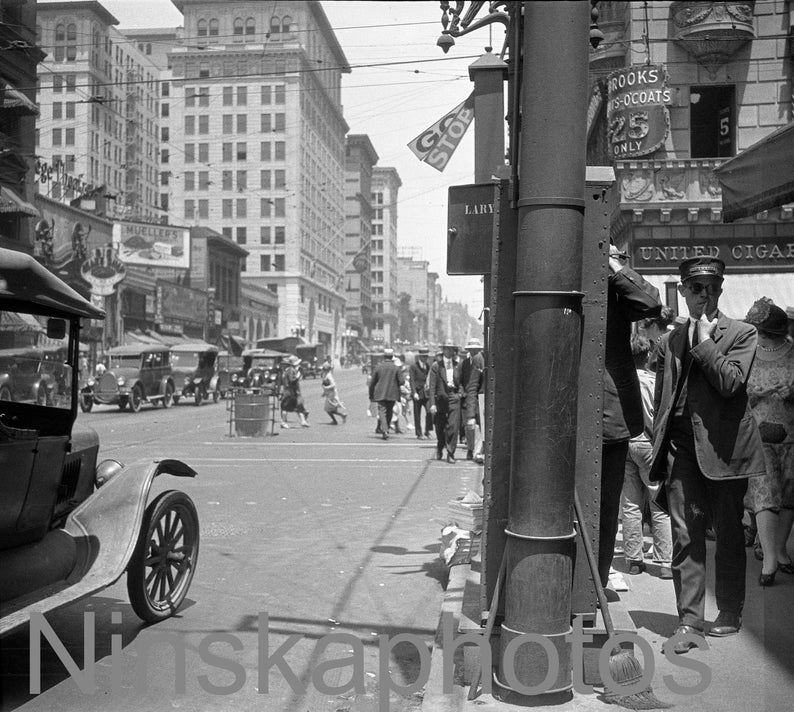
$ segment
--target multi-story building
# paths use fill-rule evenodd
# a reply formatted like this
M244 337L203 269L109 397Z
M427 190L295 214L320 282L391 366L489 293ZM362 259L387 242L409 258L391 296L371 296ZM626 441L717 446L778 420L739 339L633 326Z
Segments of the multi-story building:
M107 216L148 221L157 219L158 74L157 67L114 27L119 21L98 2L87 0L76 2L38 2L37 7L37 43L49 54L38 71L40 117L36 133L36 152L40 157L39 192L53 199L69 202L87 193L93 199L99 195Z
M369 137L365 135L350 134L346 141L345 199L345 244L346 262L345 266L346 326L347 340L369 338L372 326L372 301L370 251L372 235L372 171L379 158Z
M0 67L0 247L32 252L33 244L33 224L38 212L32 204L34 171L31 157L35 155L35 121L39 111L35 103L36 73L37 65L45 56L36 46L35 37L36 3L32 0L23 0L15 3L0 3Z
M411 247L400 247L398 251L397 285L399 302L407 297L407 305L411 318L410 329L408 325L400 324L400 338L415 343L429 343L429 309L432 298L428 267L429 263L421 258L421 248ZM401 318L404 313L401 308L400 314Z
M263 2L221 3L205 0L172 0L184 16L183 37L170 53L171 78L160 110L169 141L161 147L161 170L168 182L167 203L172 222L177 217L186 225L207 225L249 251L243 277L276 293L280 302L278 335L302 334L307 340L323 342L336 353L344 330L344 177L346 124L341 111L341 75L350 68L319 2Z
M372 196L373 218L372 225L371 260L373 319L372 337L376 341L389 345L397 334L396 330L398 317L397 258L397 221L398 191L402 184L396 169L392 167L375 167L372 172Z
M727 263L725 290L719 306L730 317L743 318L753 301L766 295L783 307L794 305L794 204L779 206L730 224L723 223L721 189L713 169L792 120L791 53L788 47L794 22L788 2L727 3L690 1L676 2L601 2L599 24L606 38L591 56L592 86L588 153L589 163L615 166L620 212L612 227L614 242L630 251L633 267L658 287L666 304L685 314L684 304L677 292L678 264L686 257L702 254L716 255Z

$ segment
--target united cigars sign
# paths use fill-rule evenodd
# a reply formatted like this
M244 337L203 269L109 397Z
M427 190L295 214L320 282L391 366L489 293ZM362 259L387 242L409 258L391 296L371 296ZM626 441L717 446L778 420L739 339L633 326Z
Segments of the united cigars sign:
M609 75L608 82L608 107L607 112L609 149L613 159L631 158L652 154L663 145L669 130L669 112L666 106L672 101L672 92L666 85L666 71L662 65L639 65L620 69Z

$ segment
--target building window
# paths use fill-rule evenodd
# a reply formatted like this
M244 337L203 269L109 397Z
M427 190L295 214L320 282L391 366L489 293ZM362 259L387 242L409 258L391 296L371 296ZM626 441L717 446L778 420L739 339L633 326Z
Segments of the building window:
M242 38L244 30L244 26L242 18L236 18L233 23L233 42L242 42Z
M198 173L199 183L199 190L206 191L209 189L210 182L209 179L209 171L201 171Z
M237 151L236 153L238 161L243 161L247 160L247 145L245 142L237 143Z
M164 118L169 117L170 114L169 105L168 103L162 103L161 106L161 116Z
M279 132L285 132L285 114L281 113L277 113L275 116L275 124L274 131Z
M261 170L260 173L260 189L271 189L271 171L267 170Z
M195 213L195 204L194 200L190 199L184 201L184 217L186 220L190 220L194 219Z
M269 272L271 269L271 255L260 255L260 272Z
M193 191L195 188L195 174L192 172L185 172L184 177L184 187L185 191Z
M236 239L237 243L242 245L247 243L247 231L246 227L238 227L236 230Z
M285 92L286 88L285 85L277 85L275 88L275 104L285 104Z
M166 97L170 96L170 83L168 82L162 82L161 85L161 96Z
M230 199L222 199L222 217L225 219L232 219L233 215L233 201Z
M206 62L201 62L199 68L199 78L210 78L210 73L209 64Z
M185 135L195 135L195 116L187 115L185 118Z
M276 217L285 217L285 198L275 198L275 210L274 212Z
M285 226L276 226L274 229L274 244L285 244Z
M200 19L197 24L197 36L201 38L202 37L206 37L208 33L208 27L206 19Z
M248 37L255 34L255 22L253 18L247 18L245 22L245 33Z
M247 105L247 86L237 86L237 106L243 106Z
M236 218L247 218L247 200L243 198L236 201Z
M161 141L165 143L169 141L170 136L169 131L169 127L162 127L161 130Z
M223 236L227 239L232 240L232 228L230 227L222 227L221 231Z
M292 20L291 16L284 16L281 25L281 29L282 33L289 33L291 28Z
M282 189L286 187L286 181L285 177L286 175L286 171L282 169L276 169L275 172L275 180L274 187L277 188L282 188Z
M62 119L62 109L63 105L62 102L54 102L52 108L52 119Z
M285 271L285 255L282 254L278 255L274 255L274 263L273 265L274 271L281 272Z
M210 19L209 24L209 37L217 37L219 34L219 21L216 19Z
M261 86L261 105L271 105L271 88L268 84L268 86Z
M160 173L160 185L163 186L168 186L170 181L170 172L166 171L164 171Z
M233 143L222 143L222 160L225 162L229 162L233 160Z
M244 192L247 188L247 170L237 171L236 181L237 179L237 190L240 192Z
M76 89L76 75L72 74L65 75L66 91L69 92L74 92Z
M199 161L206 164L209 160L209 143L198 143L199 155Z
M62 129L53 129L52 134L52 146L62 146Z
M704 158L729 157L734 155L735 137L735 87L731 85L710 85L708 86L693 86L690 90L690 150L692 158Z
M260 124L260 132L264 133L268 133L272 130L271 115L269 114L262 114Z
M270 244L271 240L271 228L268 226L260 226L260 244Z
M199 115L199 134L204 135L209 134L209 115Z
M205 199L200 199L198 202L199 218L205 219L209 219L209 200Z
M209 87L200 87L196 96L197 96L198 100L199 107L209 107L209 103L210 91Z
M222 173L222 190L227 191L233 190L233 186L232 171L224 170Z
M243 134L247 133L247 114L238 114L237 117L237 134Z
M233 96L234 88L231 86L224 86L222 92L222 106L233 106Z
M275 34L279 34L281 31L281 22L279 17L273 16L270 21L270 33L271 35Z
M233 131L233 115L227 114L222 115L222 132L225 134L231 134Z
M53 79L53 93L61 93L63 90L63 77L56 75Z
M260 216L264 218L265 217L270 217L271 213L271 208L272 200L265 198L260 198Z
M271 160L271 146L270 142L262 142L260 145L260 161L267 161Z
M195 163L195 144L185 144L184 149L185 163Z
M160 195L160 208L162 211L169 212L169 196L166 192Z

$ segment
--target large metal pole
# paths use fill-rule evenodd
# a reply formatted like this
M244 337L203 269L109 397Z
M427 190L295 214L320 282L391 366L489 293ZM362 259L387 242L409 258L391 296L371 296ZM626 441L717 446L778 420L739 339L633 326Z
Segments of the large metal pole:
M515 309L516 355L513 451L508 522L505 616L500 635L499 685L529 694L571 690L570 645L563 639L570 632L572 563L575 546L573 523L579 355L582 324L581 266L586 156L586 101L590 4L583 1L573 3L525 2L523 55ZM544 645L526 642L516 648L517 638L526 632L544 638Z

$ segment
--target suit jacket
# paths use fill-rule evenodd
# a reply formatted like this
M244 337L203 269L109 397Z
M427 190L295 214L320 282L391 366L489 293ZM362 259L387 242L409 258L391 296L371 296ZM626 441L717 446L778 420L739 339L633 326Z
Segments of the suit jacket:
M410 368L410 380L412 392L418 394L419 399L424 399L425 384L427 380L431 364L427 362L423 365L418 355L415 361Z
M640 386L630 347L632 323L641 319L659 316L661 309L658 290L632 269L625 267L618 272L610 274L608 279L604 387L602 430L604 443L625 441L643 432L644 424Z
M689 351L692 359L686 386L688 409L692 426L697 460L702 473L710 479L733 479L766 474L762 444L756 423L750 408L746 385L756 352L756 331L753 326L729 318L718 311L718 320L712 339L705 339ZM679 380L684 376L684 358L688 343L689 320L663 336L659 349L654 400L655 410L653 455L650 478L657 481L667 479L667 456L671 415L675 410L675 401Z
M453 387L448 387L443 362L443 359L434 362L431 367L428 377L429 389L428 408L436 405L439 410L443 411L447 409L450 397L458 394L461 386L459 365L457 361L453 361Z
M400 389L401 383L399 370L393 360L384 358L375 368L369 386L369 395L370 401L399 401L401 396Z
M460 362L459 369L460 390L463 401L462 408L462 416L464 420L473 418L479 422L480 418L478 403L478 396L482 391L484 378L483 374L484 368L484 360L481 354L477 354L472 357L467 357Z

